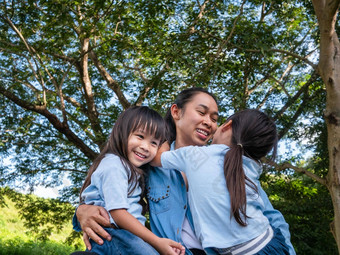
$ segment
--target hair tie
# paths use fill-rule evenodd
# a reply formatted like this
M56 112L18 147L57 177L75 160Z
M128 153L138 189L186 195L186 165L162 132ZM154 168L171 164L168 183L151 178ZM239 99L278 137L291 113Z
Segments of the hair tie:
M243 150L243 145L241 143L237 143L237 145L241 147Z

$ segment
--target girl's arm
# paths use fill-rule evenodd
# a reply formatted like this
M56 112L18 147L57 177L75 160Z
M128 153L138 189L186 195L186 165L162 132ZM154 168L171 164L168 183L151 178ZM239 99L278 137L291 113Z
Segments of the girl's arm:
M156 155L152 161L150 163L151 166L158 167L162 167L161 160L161 156L163 152L171 150L170 149L170 147L168 142L164 142L159 149Z
M173 255L177 254L175 249L179 249L181 255L185 253L185 248L180 244L172 240L164 238L159 237L154 234L137 220L137 219L124 209L117 209L109 211L116 224L121 228L127 230L133 234L139 237L151 245L161 254L166 254Z

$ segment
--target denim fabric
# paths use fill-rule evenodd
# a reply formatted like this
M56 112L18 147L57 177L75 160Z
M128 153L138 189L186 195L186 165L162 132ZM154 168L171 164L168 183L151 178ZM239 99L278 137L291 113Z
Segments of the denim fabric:
M131 254L138 255L158 255L159 253L150 245L144 241L140 238L126 230L122 229L104 228L111 236L113 240L109 241L105 240L103 245L99 245L92 240L90 240L92 248L91 251L99 255L133 255Z
M262 249L257 253L254 255L288 255L290 254L289 249L285 241L285 239L280 229L277 229L273 228L274 232L274 236L270 242Z

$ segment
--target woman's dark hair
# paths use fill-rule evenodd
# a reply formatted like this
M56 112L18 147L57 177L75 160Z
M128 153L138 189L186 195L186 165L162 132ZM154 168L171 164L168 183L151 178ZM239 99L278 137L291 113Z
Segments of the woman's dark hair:
M231 218L233 214L236 221L242 226L247 226L246 219L247 219L246 210L246 184L256 192L258 192L256 185L245 175L243 167L242 155L246 156L260 163L260 159L268 154L273 148L273 158L275 157L277 149L277 144L278 140L276 126L274 122L264 113L258 110L252 109L248 109L239 112L229 117L226 122L232 119L232 130L231 145L225 156L224 163L224 174L226 179L227 187L229 191L231 203Z
M80 195L86 187L90 185L91 181L91 176L107 153L111 153L119 156L129 176L128 183L132 184L129 193L130 195L139 183L143 189L144 180L143 175L143 171L129 162L128 157L128 140L131 133L139 129L145 130L146 133L155 137L155 139L160 139L162 144L165 140L165 123L162 117L155 111L146 106L135 106L130 108L129 108L120 114L114 125L111 133L105 145L98 156L93 162L93 163L89 169L87 176L80 192ZM112 166L113 170L114 172L114 166Z
M199 87L191 87L193 88L186 89L180 92L176 98L174 103L172 104L176 104L179 109L181 109L185 110L185 107L187 103L191 101L194 96L200 93L204 93L212 97L215 101L218 106L218 103L216 97L206 89ZM176 140L176 128L175 123L171 114L171 107L170 107L167 112L164 118L164 119L166 123L166 137L167 141L171 144L172 142Z

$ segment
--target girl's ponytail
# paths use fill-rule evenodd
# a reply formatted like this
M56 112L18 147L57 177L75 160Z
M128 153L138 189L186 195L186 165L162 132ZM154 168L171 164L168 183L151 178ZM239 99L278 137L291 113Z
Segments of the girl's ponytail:
M224 160L224 173L228 190L229 191L231 207L231 217L234 216L236 222L243 226L247 226L246 219L247 218L246 211L246 184L256 191L257 191L256 185L248 179L244 172L242 154L243 156L243 147L240 143L232 146L231 147L226 154Z
M227 121L232 120L232 133L230 149L227 152L224 159L224 173L228 190L230 195L231 209L231 217L234 216L236 222L243 226L247 226L246 203L247 198L246 186L250 187L254 192L258 192L257 186L245 175L243 164L243 156L248 157L258 162L273 149L273 157L275 156L277 144L277 133L275 124L265 113L253 109L249 109L237 113L229 117Z

